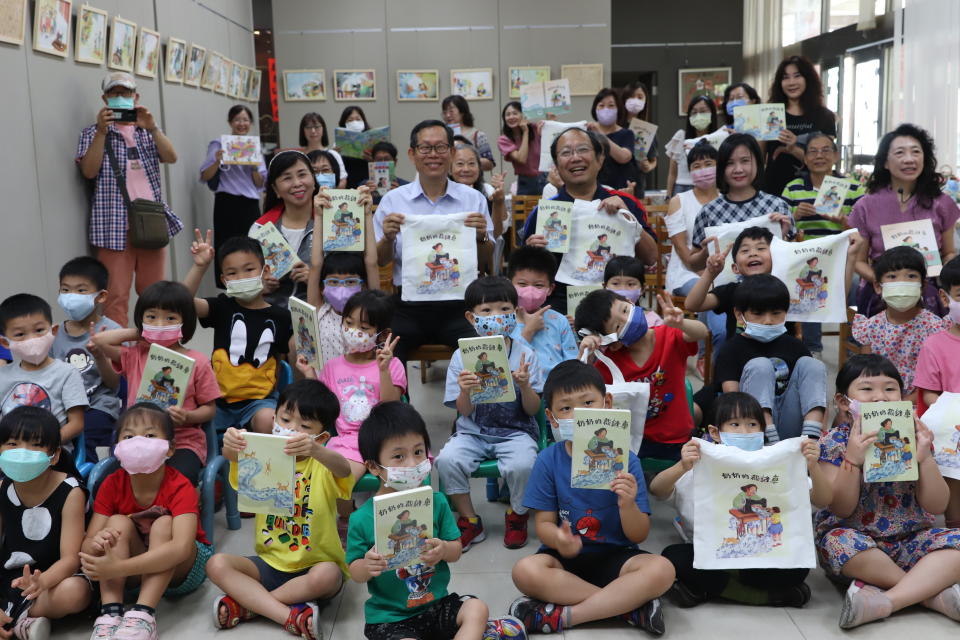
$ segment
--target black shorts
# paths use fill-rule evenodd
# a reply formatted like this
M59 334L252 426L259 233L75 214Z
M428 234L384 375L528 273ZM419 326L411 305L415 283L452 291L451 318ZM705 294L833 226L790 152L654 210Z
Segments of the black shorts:
M274 568L257 555L247 557L256 567L259 573L259 580L263 587L269 591L272 591L284 585L290 580L307 574L310 568L295 572L285 572Z
M563 558L556 549L547 548L537 553L547 555L557 558L564 570L597 587L603 588L619 577L623 565L632 558L648 552L634 548L616 547L606 551L587 553L582 553L574 558Z
M431 604L425 611L409 618L395 622L375 624L365 624L364 629L364 634L368 640L402 640L406 639L423 640L447 640L454 637L457 633L459 628L457 617L464 600L470 599L470 596L461 597L454 592Z

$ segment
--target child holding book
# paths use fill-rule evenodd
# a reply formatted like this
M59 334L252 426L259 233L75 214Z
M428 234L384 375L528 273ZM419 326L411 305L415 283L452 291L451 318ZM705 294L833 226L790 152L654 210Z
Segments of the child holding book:
M362 257L358 253L346 252L333 252L322 259L322 266L318 255L311 273L307 302L317 307L318 325L320 340L319 348L324 362L343 356L346 352L342 336L343 310L348 299L357 293L367 288Z
M118 329L93 335L97 365L101 372L110 371L125 375L128 383L127 404L131 406L136 403L137 393L152 343L162 346L195 360L186 388L182 390L182 405L165 408L176 428L175 450L168 463L196 486L203 466L206 462L206 438L201 426L205 422L213 419L216 412L216 401L220 396L220 389L208 356L184 346L194 335L196 327L196 309L193 296L183 284L170 281L160 281L146 288L139 297L134 310L135 328Z
M335 421L340 408L336 396L317 380L301 380L286 387L279 398L273 434L287 436L284 453L296 456L296 482L293 515L287 517L257 514L255 528L255 555L248 557L219 553L210 558L208 569L211 580L225 592L214 600L214 626L219 629L230 629L259 615L269 618L292 634L311 640L320 639L317 600L330 599L342 588L347 569L335 524L336 501L349 498L354 482L347 460L338 452L326 446L331 434L336 434ZM237 459L247 445L243 430L230 427L224 437L223 455L231 462L231 483L237 482Z
M649 507L639 459L630 451L626 470L619 471L608 490L571 488L572 445L575 408L599 409L612 407L612 399L597 369L573 359L553 368L544 385L545 410L556 442L539 453L524 496L525 505L534 510L537 535L542 544L537 553L516 563L511 574L515 585L526 596L513 603L509 611L523 622L527 630L558 633L575 625L616 616L657 636L666 631L658 597L668 590L674 579L674 570L663 556L647 554L636 546L648 537L650 528Z
M542 387L542 372L536 352L523 340L514 340L509 337L516 332L518 295L515 286L505 277L486 276L472 282L465 291L466 319L473 325L478 337L503 336L516 395L515 401L473 405L470 395L480 388L480 379L475 372L464 368L460 349L454 352L447 373L444 401L446 406L457 409L456 431L444 446L436 460L437 470L446 493L459 515L457 525L461 532L460 541L464 551L486 538L482 523L474 508L470 495L470 476L482 460L496 458L501 476L510 491L510 504L505 517L506 526L504 545L508 548L520 548L526 544L528 513L522 501L526 484L536 455L539 432L535 417L540 409L539 391Z

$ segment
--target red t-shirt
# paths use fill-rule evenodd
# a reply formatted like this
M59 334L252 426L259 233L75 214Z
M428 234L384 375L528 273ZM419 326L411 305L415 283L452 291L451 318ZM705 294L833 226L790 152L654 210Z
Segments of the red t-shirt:
M140 505L136 501L128 472L121 468L109 475L102 483L95 497L94 512L109 517L116 514L129 515L143 511L155 506L166 508L174 518L179 515L192 514L198 515L196 540L204 544L210 544L200 524L197 491L185 476L172 467L166 465L164 478L156 497L151 505Z
M697 343L684 341L682 330L662 325L651 328L655 336L655 346L652 354L642 366L636 365L627 347L604 354L618 366L626 382L646 382L650 384L650 399L644 431L644 437L656 442L674 444L690 440L693 424L686 397L685 377L688 356L697 354ZM599 361L595 363L606 384L612 384L612 377L606 366Z

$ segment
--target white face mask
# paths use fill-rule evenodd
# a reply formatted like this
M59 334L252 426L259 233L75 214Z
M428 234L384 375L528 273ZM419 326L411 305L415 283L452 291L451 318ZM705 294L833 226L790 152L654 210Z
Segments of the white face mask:
M365 126L363 120L352 120L345 123L345 128L350 131L355 132L360 132L364 131Z
M254 277L230 280L225 280L226 294L229 296L242 301L250 301L257 297L263 290L262 278L264 270L263 268L260 274Z
M645 101L641 99L637 98L628 98L625 102L625 106L628 112L632 114L636 114L642 111L645 105Z
M431 463L428 457L414 467L387 467L380 465L387 473L387 478L383 481L386 486L398 491L416 488L421 485L431 469Z
M956 324L960 325L960 302L956 301L951 298L949 301L949 311L948 313L950 320Z
M295 430L287 428L275 422L272 429L272 434L280 436L289 437L296 435L298 432Z
M377 339L379 334L371 335L358 328L348 327L342 326L342 337L348 353L365 353L377 348Z
M905 311L910 309L916 305L921 296L922 290L921 283L917 282L885 282L881 284L882 298L887 305L898 311Z
M573 439L574 432L576 423L575 419L569 418L571 419L560 419L556 420L556 426L551 425L552 434L556 442L561 442Z

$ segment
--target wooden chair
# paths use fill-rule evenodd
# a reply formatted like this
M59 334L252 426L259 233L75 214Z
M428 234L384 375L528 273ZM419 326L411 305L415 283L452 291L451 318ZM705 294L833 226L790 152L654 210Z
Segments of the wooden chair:
M838 368L842 367L850 356L855 355L872 353L872 348L868 345L861 345L853 339L851 330L853 318L857 311L856 306L849 306L847 309L847 322L839 324L839 343Z
M420 361L420 375L422 384L426 384L427 380L427 369L430 362L450 360L455 350L455 349L446 345L426 344L418 347L411 352L407 361Z
M536 195L514 195L512 198L512 230L507 235L508 250L512 250L519 246L517 243L518 235L530 214L537 205L541 197Z

